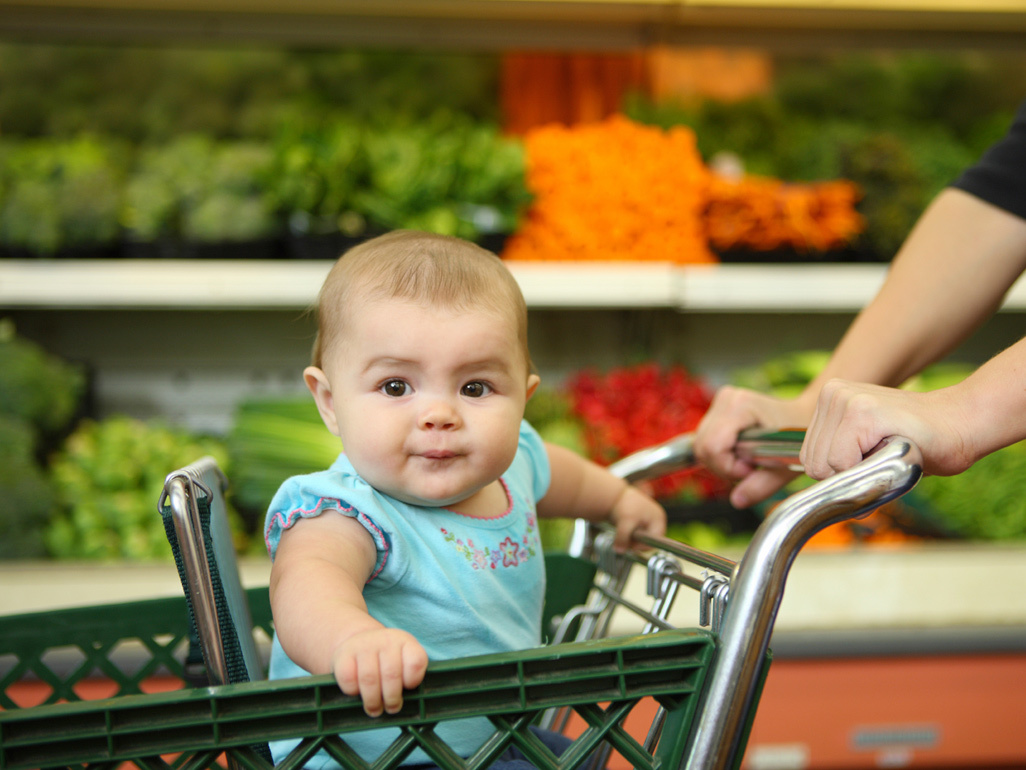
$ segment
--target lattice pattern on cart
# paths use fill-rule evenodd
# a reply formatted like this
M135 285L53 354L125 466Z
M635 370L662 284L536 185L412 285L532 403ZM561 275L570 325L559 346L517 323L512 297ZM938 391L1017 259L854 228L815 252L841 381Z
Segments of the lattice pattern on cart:
M20 708L95 698L88 690L88 683L99 679L108 685L104 693L108 697L137 694L146 692L144 683L156 676L168 677L174 687L206 681L198 650L192 651L190 623L185 596L75 608L5 617L0 625L0 710L7 711ZM248 591L254 626L269 639L273 631L266 587Z
M705 630L671 631L619 640L598 640L508 654L449 661L433 665L422 685L407 695L402 712L375 720L376 725L402 728L396 741L372 766L357 757L345 742L345 733L369 727L359 699L343 695L330 677L252 683L28 709L4 714L0 724L0 768L7 770L53 767L108 767L108 763L130 761L141 767L216 767L222 751L244 768L270 768L250 746L261 741L306 736L283 766L298 766L322 749L347 767L380 770L395 767L418 746L443 768L463 770L486 767L511 744L519 747L540 770L566 770L581 765L606 743L638 769L676 768L683 746L680 740L667 741L653 755L623 728L623 718L642 699L653 696L672 718L685 725L693 717L715 641ZM528 728L545 709L570 706L587 726L561 759L540 744ZM473 757L457 758L434 731L444 721L484 715L496 725L496 733Z
M184 597L166 599L27 614L5 618L0 627L0 709L10 710L29 705L49 704L83 699L79 689L87 680L99 677L114 684L114 695L142 694L142 682L158 674L184 680L184 652L189 638L189 626ZM19 690L35 692L32 704L17 702L15 692Z

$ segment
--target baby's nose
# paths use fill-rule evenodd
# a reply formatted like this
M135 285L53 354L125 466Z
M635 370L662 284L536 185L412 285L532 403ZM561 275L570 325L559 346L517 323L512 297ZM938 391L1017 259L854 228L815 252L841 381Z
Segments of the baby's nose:
M422 414L420 420L420 426L424 429L449 430L459 426L459 417L457 412L450 403L442 399L436 399L429 404Z

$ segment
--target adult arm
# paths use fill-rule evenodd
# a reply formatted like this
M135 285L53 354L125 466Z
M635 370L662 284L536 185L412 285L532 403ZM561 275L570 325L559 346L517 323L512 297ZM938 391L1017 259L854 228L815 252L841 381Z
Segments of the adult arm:
M1026 220L957 188L947 188L930 204L897 254L886 279L878 294L853 322L824 370L796 400L783 401L735 388L721 389L696 434L696 455L704 464L726 477L740 480L731 493L731 502L740 508L771 495L792 477L783 472L754 469L735 456L733 449L738 433L749 427L801 427L809 424L823 383L836 378L893 387L948 353L997 310L1011 285L1026 267Z
M1006 293L1026 267L1026 220L958 189L948 187L930 204L897 254L882 288L847 331L822 374L808 388L811 404L823 383L836 377L882 385L897 386L929 364L943 358L975 330L998 309Z
M851 327L823 374L810 386L803 405L811 410L822 384L835 377L895 387L927 365L943 357L997 310L1004 295L1026 266L1026 106L1024 100L1006 134L931 203L915 225L893 261L891 271L880 292Z
M821 479L855 465L883 439L892 435L901 435L916 442L924 455L924 472L939 475L952 475L962 472L987 454L1026 438L1026 342L1025 338L993 358L959 384L925 393L918 393L833 379L823 386L801 452L801 461L810 477Z

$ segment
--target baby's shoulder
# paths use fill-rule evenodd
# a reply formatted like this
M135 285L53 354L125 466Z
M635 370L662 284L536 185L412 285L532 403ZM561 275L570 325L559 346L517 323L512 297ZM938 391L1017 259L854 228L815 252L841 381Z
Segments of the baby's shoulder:
M327 469L288 477L279 487L270 505L270 511L314 510L322 506L325 501L332 501L332 507L336 507L335 501L351 501L353 505L365 502L372 490L354 470L343 455Z
M347 460L343 462L338 461L325 470L290 477L282 483L270 504L266 515L264 530L266 544L273 558L281 534L295 525L298 520L338 514L354 518L369 530L379 531L382 514L378 493L356 474Z

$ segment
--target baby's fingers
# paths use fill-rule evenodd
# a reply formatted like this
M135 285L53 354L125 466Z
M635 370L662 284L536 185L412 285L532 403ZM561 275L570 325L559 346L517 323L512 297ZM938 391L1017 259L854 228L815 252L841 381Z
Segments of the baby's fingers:
M611 513L616 529L614 540L615 549L622 552L630 547L633 541L633 535L640 532L652 536L661 536L665 534L666 526L666 516L662 506L633 486L628 486Z
M404 688L411 689L420 685L424 678L428 663L427 651L417 642L404 645L402 660L402 684Z
M357 677L359 694L363 702L364 710L367 715L373 717L378 717L384 712L385 707L383 673L379 663L380 652L376 650L368 650L358 654L356 658L358 672Z
M363 700L365 712L372 717L379 716L383 713L394 714L401 710L403 703L403 691L417 686L422 682L427 666L427 655L423 647L412 640L401 645L386 646L378 650L376 654L368 653L366 672L361 662L361 670L359 691Z
M360 694L360 690L357 669L357 662L355 657L340 657L335 664L335 677L338 684L344 694L354 696Z
M401 708L403 703L404 671L401 648L395 647L389 647L381 650L379 654L380 690L384 711L390 714L396 714ZM364 697L365 711L368 698ZM370 714L374 716L379 714Z

